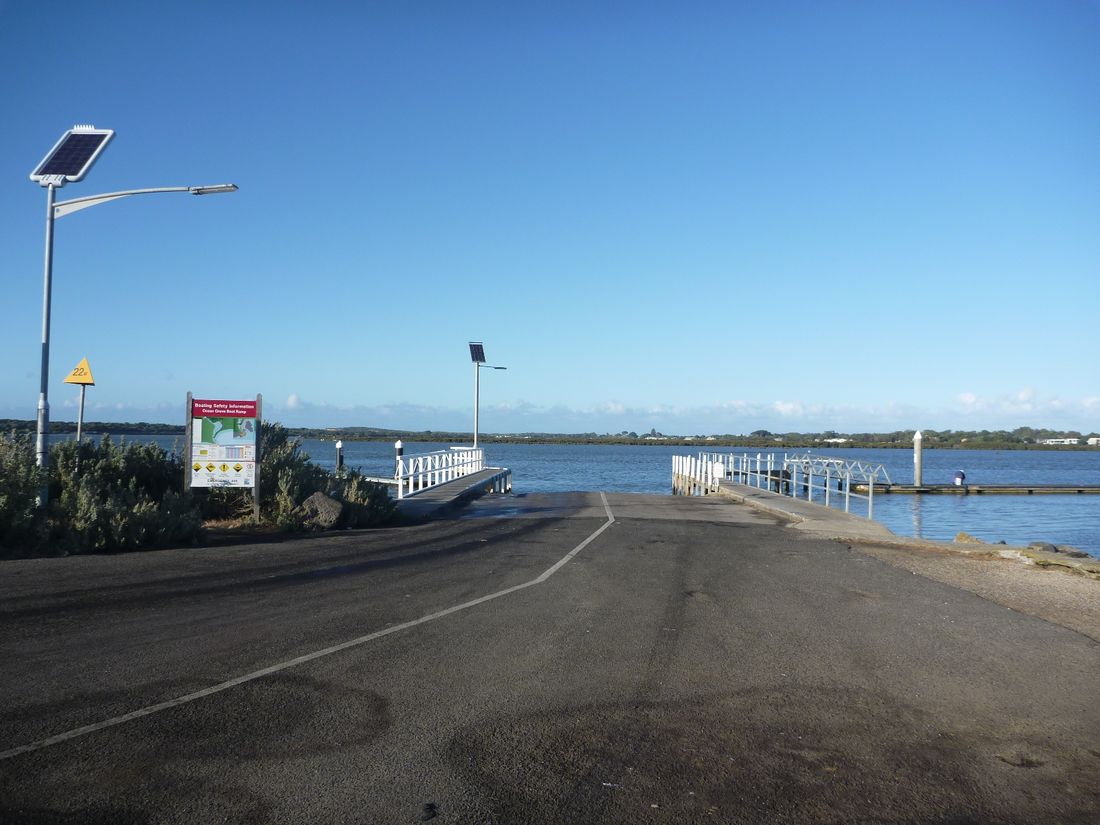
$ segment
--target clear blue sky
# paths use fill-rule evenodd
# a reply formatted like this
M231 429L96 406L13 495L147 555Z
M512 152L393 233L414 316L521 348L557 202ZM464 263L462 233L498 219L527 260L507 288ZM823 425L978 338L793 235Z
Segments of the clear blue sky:
M491 432L660 430L667 433L1046 427L1100 430L1100 4L1086 0L1018 2L358 3L94 3L0 0L0 128L1 417L34 418L38 394L45 192L26 177L63 131L78 122L117 130L116 137L86 179L59 191L59 200L130 188L235 182L233 196L155 195L106 204L60 219L56 231L50 396L53 420L75 420L77 390L61 380L85 356L98 382L88 393L89 420L182 422L184 396L235 398L264 393L266 417L294 425L469 430L474 386L466 341L483 339L490 361L510 368L482 374L482 429Z

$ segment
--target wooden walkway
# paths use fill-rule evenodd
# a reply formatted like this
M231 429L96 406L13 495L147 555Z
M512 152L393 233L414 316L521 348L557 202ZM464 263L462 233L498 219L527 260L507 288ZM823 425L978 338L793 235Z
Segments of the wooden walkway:
M406 519L417 521L426 520L440 516L458 507L495 489L506 492L511 492L511 470L504 468L489 468L418 492L396 501L398 512Z

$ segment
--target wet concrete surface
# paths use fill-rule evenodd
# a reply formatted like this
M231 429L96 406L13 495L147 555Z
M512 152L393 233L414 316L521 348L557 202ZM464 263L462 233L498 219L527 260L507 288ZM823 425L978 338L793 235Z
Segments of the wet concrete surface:
M0 761L0 822L699 823L1080 823L1100 821L1099 644L1073 631L1004 607L832 541L801 535L741 505L716 500L608 495L615 522L544 582L147 716ZM531 581L608 522L598 494L484 498L451 522L250 547L6 563L0 586L0 750L105 719Z

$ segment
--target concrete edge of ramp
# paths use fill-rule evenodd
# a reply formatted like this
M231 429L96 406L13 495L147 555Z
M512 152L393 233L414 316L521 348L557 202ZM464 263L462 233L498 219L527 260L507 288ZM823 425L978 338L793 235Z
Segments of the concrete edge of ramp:
M900 537L880 523L842 511L754 487L724 481L719 484L717 494L788 522L791 528L809 536L846 542L881 545L903 549L932 549L973 556L997 556L1040 566L1059 568L1100 580L1100 559L1071 557L1034 548L980 542L964 543Z

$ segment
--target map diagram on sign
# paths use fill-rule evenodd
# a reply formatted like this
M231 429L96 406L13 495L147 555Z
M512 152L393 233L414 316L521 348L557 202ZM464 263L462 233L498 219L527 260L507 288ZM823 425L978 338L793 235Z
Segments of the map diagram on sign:
M255 444L254 418L215 418L203 417L201 421L201 436L200 441L219 445L226 445Z
M211 459L217 462L242 460L255 461L256 430L255 432L255 418L203 417L196 420L193 429L193 455L205 459Z

